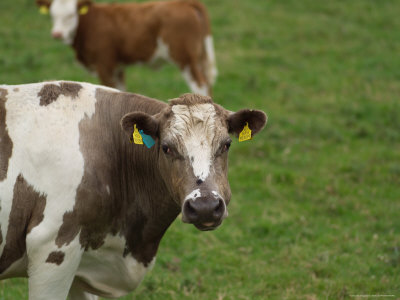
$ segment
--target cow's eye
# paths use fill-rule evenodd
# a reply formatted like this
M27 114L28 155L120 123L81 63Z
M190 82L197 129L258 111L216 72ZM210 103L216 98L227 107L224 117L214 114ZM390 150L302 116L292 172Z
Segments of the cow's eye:
M162 145L162 149L165 154L171 154L172 152L170 148L166 145Z
M231 145L231 141L227 141L229 142L226 142L223 148L223 152L224 152L228 151Z

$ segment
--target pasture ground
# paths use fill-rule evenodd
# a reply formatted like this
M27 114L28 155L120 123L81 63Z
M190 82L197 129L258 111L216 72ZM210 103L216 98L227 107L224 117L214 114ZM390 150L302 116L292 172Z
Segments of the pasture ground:
M233 195L229 209L230 215L221 228L213 232L201 233L177 219L162 240L155 268L136 291L123 299L216 299L220 300L257 299L364 299L352 295L395 295L379 299L400 299L400 2L387 0L380 1L358 0L346 1L204 0L211 15L220 76L214 90L214 100L232 110L248 107L263 109L269 114L269 121L265 130L252 141L240 144L235 140L230 153L230 179ZM50 18L39 14L33 0L0 0L0 82L8 84L35 82L50 79L60 79L99 82L77 64L72 50L50 38ZM176 67L167 66L157 72L141 66L128 68L128 90L165 100L188 91ZM0 299L27 299L27 285L23 278L0 282Z

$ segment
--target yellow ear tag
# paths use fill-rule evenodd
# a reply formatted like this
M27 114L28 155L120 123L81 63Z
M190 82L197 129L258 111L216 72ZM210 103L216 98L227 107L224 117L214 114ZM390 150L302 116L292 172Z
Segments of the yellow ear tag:
M251 130L248 126L248 122L246 122L246 124L243 129L241 133L240 131L239 138L239 142L244 142L242 141L250 140L252 138L251 134Z
M136 126L136 124L134 124L133 140L135 144L138 144L143 145L143 140L141 135L138 130Z
M47 15L49 12L49 10L47 6L43 5L41 6L40 6L39 10L40 14Z
M85 5L86 6L82 6L79 10L79 14L81 15L84 15L88 13L89 9L89 6Z

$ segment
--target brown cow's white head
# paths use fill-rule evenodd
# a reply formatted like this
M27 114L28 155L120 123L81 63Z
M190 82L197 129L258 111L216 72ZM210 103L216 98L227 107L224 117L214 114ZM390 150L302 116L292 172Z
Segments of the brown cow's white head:
M140 112L129 113L122 118L121 122L122 128L131 135L135 124L140 129L158 141L158 163L161 174L173 198L182 208L182 221L194 224L199 230L212 230L219 226L227 214L227 206L231 197L231 192L227 177L228 165L228 151L232 141L229 134L239 135L247 122L254 135L264 127L267 118L264 112L257 110L241 110L235 113L231 112L212 102L211 98L192 94L185 94L179 98L171 100L169 107L160 113L153 116Z
M91 4L91 0L52 0L54 1L46 0L36 0L36 4L40 7L42 12L49 11L52 19L53 24L52 33L53 38L62 40L65 44L72 44L75 36L79 21L79 14L86 14Z

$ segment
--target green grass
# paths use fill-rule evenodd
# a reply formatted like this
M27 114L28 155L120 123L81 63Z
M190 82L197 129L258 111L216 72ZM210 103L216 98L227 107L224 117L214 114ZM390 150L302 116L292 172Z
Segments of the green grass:
M358 299L350 295L396 295L388 299L400 299L400 2L359 0L345 1L204 0L211 15L220 75L214 90L214 100L232 110L249 107L265 110L269 116L268 126L253 141L239 144L236 140L231 149L229 173L233 196L229 209L231 215L217 231L203 233L177 219L162 240L156 265L138 289L123 299L250 299ZM50 39L50 19L38 14L33 0L0 0L0 83L13 84L58 79L98 82L75 62L72 49ZM142 67L129 67L127 79L128 90L165 100L188 91L176 67L167 66L158 72ZM17 279L0 282L0 299L25 299L27 295L26 281Z

